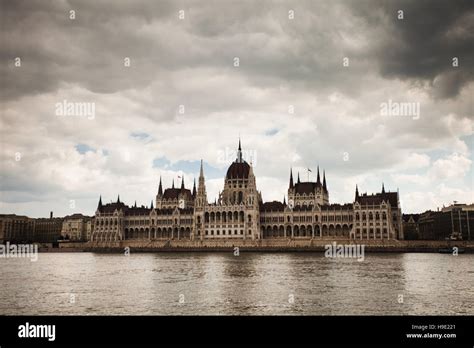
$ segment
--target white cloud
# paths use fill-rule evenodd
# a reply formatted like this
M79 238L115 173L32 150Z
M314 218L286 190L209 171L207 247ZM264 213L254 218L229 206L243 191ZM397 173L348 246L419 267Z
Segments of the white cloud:
M153 168L153 159L164 158L173 163L203 159L210 165L223 170L228 166L217 155L227 148L235 148L240 133L244 149L256 151L258 158L255 168L258 188L266 200L281 199L286 193L290 166L302 169L308 167L326 169L331 202L352 201L355 183L365 190L379 190L382 181L394 189L398 186L407 208L421 211L441 202L443 192L451 199L462 194L472 161L472 152L464 137L473 135L472 95L474 84L466 82L456 98L432 100L432 84L399 73L400 79L387 77L383 48L389 34L383 9L378 7L373 13L382 16L382 24L368 21L348 4L295 3L296 21L288 21L286 7L273 4L269 8L233 3L230 11L221 4L206 2L199 6L189 5L186 21L177 21L175 4L141 2L137 5L88 4L81 7L81 18L87 18L88 27L79 22L65 24L57 19L65 11L64 4L37 4L27 13L13 11L8 19L13 24L17 17L32 27L26 37L22 29L11 24L5 35L5 50L22 53L24 64L20 70L4 70L8 89L1 104L1 211L45 216L52 209L59 215L70 213L67 203L71 196L77 199L77 208L93 214L99 193L108 201L118 194L129 203L149 204L156 192L160 174L167 188L180 170L174 167ZM64 100L96 103L96 116L93 120L54 116L54 104ZM380 116L380 104L388 100L421 102L420 120ZM209 199L213 199L223 187L223 178L208 180ZM76 150L77 144L84 144L96 150L81 155ZM431 152L457 152L432 162ZM188 188L196 174L183 169ZM132 66L126 69L122 63L125 56L131 56ZM148 133L146 139L132 138L131 133ZM350 67L342 67L343 56L350 56ZM241 66L236 68L232 65L235 55L241 58ZM440 184L447 185L442 192L431 193ZM442 94L448 93L453 84L444 84ZM16 152L23 154L20 163L13 160ZM179 114L178 105L185 105L185 114ZM215 16L224 10L229 16ZM102 17L104 5L109 16ZM290 105L294 107L294 113L287 112Z

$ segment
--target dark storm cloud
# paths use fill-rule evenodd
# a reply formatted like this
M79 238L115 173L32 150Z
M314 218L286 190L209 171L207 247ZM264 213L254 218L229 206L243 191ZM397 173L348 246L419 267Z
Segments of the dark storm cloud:
M441 0L427 0L415 1L404 0L400 1L358 1L348 2L352 8L352 12L364 18L374 31L375 36L381 35L379 40L375 41L371 49L379 65L381 74L386 77L391 78L410 79L414 81L427 81L433 88L433 96L437 98L449 98L457 96L464 85L474 79L474 2L470 0L445 1ZM453 68L452 63L452 57L457 57L459 61L459 68ZM403 11L403 19L398 18L399 10Z
M232 75L232 59L237 56L241 59L240 76L246 76L253 86L263 87L285 86L298 89L339 90L347 94L360 93L357 83L375 66L384 77L430 82L434 97L441 98L456 96L462 87L473 78L472 69L473 58L472 25L473 1L337 1L301 1L289 2L267 1L252 2L218 1L79 1L57 2L29 1L2 1L2 46L0 54L3 62L1 74L4 78L2 99L13 99L26 95L55 91L64 84L76 84L97 93L113 93L121 90L143 88L158 80L168 83L167 89L173 90L173 72L185 69L214 69L221 74ZM350 57L352 65L350 72L341 68L343 55ZM452 73L451 59L454 55L460 58L459 72ZM13 57L22 57L22 69L13 68ZM404 9L405 20L399 22L395 16L398 9ZM126 69L123 65L124 56L132 59L132 68ZM184 9L186 20L180 21L177 15L180 9ZM289 9L295 10L295 20L288 21ZM72 21L68 18L70 10L76 10L76 19ZM365 44L360 47L357 43L358 38Z

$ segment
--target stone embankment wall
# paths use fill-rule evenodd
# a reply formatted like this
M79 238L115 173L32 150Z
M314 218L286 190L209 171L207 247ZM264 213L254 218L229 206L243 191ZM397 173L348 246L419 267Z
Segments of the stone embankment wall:
M122 252L128 247L132 251L152 252L179 251L230 251L237 247L242 251L325 251L325 246L334 242L338 244L361 244L365 245L365 250L375 252L437 252L441 248L450 248L454 246L462 248L467 252L474 252L474 241L409 241L387 240L355 240L339 239L335 240L307 239L271 239L254 241L252 240L230 240L208 240L204 241L176 240L129 240L114 242L84 242L86 243L62 242L59 246L61 251L86 251L109 252Z

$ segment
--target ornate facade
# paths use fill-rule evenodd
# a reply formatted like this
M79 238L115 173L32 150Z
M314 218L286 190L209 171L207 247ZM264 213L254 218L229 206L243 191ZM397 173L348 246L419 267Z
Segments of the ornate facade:
M295 184L291 170L288 192L288 203L276 201L263 203L261 194L257 189L253 167L242 158L241 144L239 140L237 157L227 170L223 191L219 193L219 198L213 203L208 203L202 160L197 189L195 182L192 191L185 188L183 177L180 188L173 187L163 190L161 179L155 201L148 207L128 206L121 202L119 196L115 203L103 204L101 197L95 215L93 232L91 236L91 241L115 241L127 239L180 239L197 240L225 238L230 239L295 238L356 239L403 239L402 216L398 192L386 192L383 186L381 192L373 195L360 195L356 186L354 202L346 204L330 204L325 172L321 181L319 167L316 182L301 182L299 175Z

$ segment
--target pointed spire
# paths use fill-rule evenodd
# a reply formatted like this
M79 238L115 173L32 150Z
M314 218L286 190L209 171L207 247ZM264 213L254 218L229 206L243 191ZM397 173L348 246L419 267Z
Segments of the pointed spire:
M200 177L204 177L203 170L203 161L201 158L200 171Z
M162 184L161 175L160 178L158 191L158 195L160 195L160 197L163 193Z
M172 189L174 189L174 179L173 177L172 184Z
M384 182L383 184L382 182L382 194L385 194Z
M241 145L240 136L239 138L239 144L238 149L236 162L241 163L243 162L242 156L242 152Z
M290 166L290 180L289 187L292 188L294 187L293 178L292 172L292 168Z
M197 207L202 207L208 204L207 199L206 191L204 174L203 167L203 160L201 159L200 173L198 183L198 187L196 197L196 203L195 203Z
M185 189L184 182L184 175L183 173L181 185L181 189L184 190Z
M102 203L101 194L100 196L98 206L99 211L102 207Z
M298 185L300 182L300 176L298 171L298 176L297 181Z
M320 184L321 184L320 177L319 165L318 163L317 170L317 183Z
M135 208L137 208L137 204L135 199L134 209Z
M356 183L355 197L355 201L357 201L359 197L358 185Z
M327 190L326 182L325 173L325 169L323 172L323 186L324 190L328 191Z
M154 209L153 200L151 200L150 210L151 208L153 210Z
M120 196L118 194L117 203L120 203Z
M284 207L286 204L286 198L284 195L283 203Z
M192 193L193 197L197 196L196 195L196 181L194 177L194 181Z

